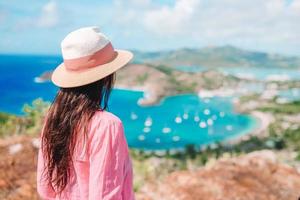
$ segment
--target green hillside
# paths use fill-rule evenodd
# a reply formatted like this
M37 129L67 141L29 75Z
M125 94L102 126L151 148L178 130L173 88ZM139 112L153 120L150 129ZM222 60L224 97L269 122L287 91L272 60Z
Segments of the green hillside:
M135 62L139 63L143 63L162 64L170 66L179 66L183 65L190 66L218 67L234 67L238 66L255 67L280 67L291 68L300 67L300 57L284 56L276 54L270 54L262 52L258 52L245 50L237 48L236 47L227 45L228 46L216 47L207 47L200 49L190 49L186 48L172 51L156 52L147 53L145 52L135 51Z

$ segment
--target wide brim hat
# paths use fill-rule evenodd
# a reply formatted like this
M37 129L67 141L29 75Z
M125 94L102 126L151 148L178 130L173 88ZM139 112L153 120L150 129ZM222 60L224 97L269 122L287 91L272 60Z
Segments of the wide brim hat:
M56 67L51 76L51 81L57 86L65 88L82 86L99 80L115 72L119 69L123 67L133 58L133 54L129 51L126 50L114 49L111 43L105 35L101 33L98 27L86 27L74 31L68 34L62 42L61 47L63 59L63 63Z

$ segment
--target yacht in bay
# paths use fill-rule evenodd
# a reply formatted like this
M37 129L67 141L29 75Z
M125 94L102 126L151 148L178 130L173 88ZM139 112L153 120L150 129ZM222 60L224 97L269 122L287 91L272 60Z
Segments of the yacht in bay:
M145 126L148 127L152 126L152 124L153 122L151 117L147 117L144 123Z

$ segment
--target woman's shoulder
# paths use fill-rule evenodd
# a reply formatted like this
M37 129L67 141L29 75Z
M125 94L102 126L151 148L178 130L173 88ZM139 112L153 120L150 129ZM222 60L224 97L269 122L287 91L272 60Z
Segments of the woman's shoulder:
M99 123L100 121L102 122L111 123L122 124L122 122L120 118L114 114L108 111L105 110L101 111L103 110L100 110L96 111L93 117L92 123Z
M99 132L103 133L112 132L111 134L115 134L123 130L123 124L120 118L114 114L105 110L103 111L98 110L94 115L92 120L91 123L91 132L96 132L91 135L95 135L95 133L98 133L97 135L100 136Z
M112 140L117 138L120 139L120 137L124 137L123 135L124 133L123 124L120 118L114 114L110 112L106 111L96 111L96 112L93 117L91 124L90 139L91 143L92 141L96 142L94 143L101 142L108 140Z

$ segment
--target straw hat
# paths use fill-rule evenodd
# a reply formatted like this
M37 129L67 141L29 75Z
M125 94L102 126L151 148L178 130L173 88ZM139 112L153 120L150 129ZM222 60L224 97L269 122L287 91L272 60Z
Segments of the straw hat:
M124 50L118 50L114 49L111 43L105 35L101 33L98 27L84 27L70 33L65 37L61 43L61 46L63 61L52 73L51 80L54 84L60 87L75 87L91 83L106 77L127 64L132 59L133 55L131 52Z

